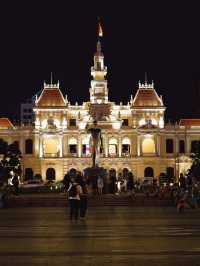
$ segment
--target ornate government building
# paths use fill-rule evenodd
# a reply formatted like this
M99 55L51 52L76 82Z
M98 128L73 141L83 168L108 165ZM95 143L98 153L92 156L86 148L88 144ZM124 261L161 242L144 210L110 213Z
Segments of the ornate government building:
M102 131L103 148L102 146L99 165L107 169L115 169L117 173L121 172L125 168L130 169L137 178L152 177L157 177L161 173L167 173L168 175L178 177L180 173L185 173L190 166L191 162L189 156L197 141L200 141L200 119L182 119L179 123L173 124L165 124L164 116L166 108L161 96L157 93L153 82L148 84L147 80L143 83L139 82L137 90L135 95L131 95L127 105L119 104L110 101L106 77L107 72L107 68L104 64L104 57L101 47L101 41L98 39L96 51L94 55L94 64L91 68L91 76L90 99L80 105L71 105L68 100L67 95L63 95L59 83L44 84L42 92L36 97L33 109L34 114L34 121L33 125L27 125L15 126L6 118L0 118L0 138L9 143L16 141L22 153L23 177L27 177L31 174L41 174L43 179L50 177L56 180L61 180L66 173L72 168L82 171L87 167L91 165L91 157L89 145L89 136L86 129L91 126L94 120L98 120L98 126Z

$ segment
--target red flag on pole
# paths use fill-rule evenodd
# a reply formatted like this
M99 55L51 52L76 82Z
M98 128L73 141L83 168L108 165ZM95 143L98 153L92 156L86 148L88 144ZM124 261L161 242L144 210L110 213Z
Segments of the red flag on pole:
M98 25L98 35L99 37L103 37L103 31L102 26L99 20Z

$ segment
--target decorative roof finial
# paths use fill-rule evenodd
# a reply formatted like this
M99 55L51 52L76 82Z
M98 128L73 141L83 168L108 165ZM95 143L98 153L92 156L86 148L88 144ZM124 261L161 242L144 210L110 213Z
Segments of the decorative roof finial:
M148 83L147 72L145 72L145 85L149 84Z
M100 54L101 54L101 44L100 40L98 40L97 45L97 53Z
M98 34L97 49L97 54L99 54L100 56L101 52L101 40L100 40L102 36L103 38L103 31L100 19L98 16Z
M50 84L53 85L53 75L51 71L51 77Z

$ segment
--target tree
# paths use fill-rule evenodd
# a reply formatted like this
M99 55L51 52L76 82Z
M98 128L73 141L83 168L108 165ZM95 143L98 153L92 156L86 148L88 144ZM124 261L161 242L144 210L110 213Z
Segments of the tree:
M192 163L192 165L188 172L190 177L192 178L193 177L197 179L199 182L200 180L200 142L198 142L200 141L196 142L194 147L193 152L191 155Z
M9 178L10 178L15 175L18 176L20 176L22 172L21 167L21 153L18 146L18 142L13 142L13 143L7 146L3 155L3 158L0 163L0 183L7 183Z

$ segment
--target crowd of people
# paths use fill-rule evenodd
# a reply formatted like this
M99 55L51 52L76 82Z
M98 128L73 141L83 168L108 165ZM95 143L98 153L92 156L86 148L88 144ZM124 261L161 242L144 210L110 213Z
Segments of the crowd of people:
M101 195L105 193L114 194L126 192L134 193L134 177L132 173L128 171L123 173L123 175L120 173L117 179L115 171L110 170L108 176L98 176L92 179L92 181L87 179L85 175L75 169L71 169L65 176L63 181L68 197L70 210L69 215L70 220L75 219L75 220L79 219L85 219L87 208L87 195L90 194L97 195Z
M135 193L141 192L147 196L145 197L155 197L171 199L176 207L178 212L182 212L186 207L193 208L198 208L200 205L200 184L197 180L193 179L188 176L186 177L181 174L177 184L170 179L163 183L158 179L152 179L152 181L146 180L141 181L135 179L133 173L127 170L117 176L115 171L111 169L105 177L100 176L93 180L92 184L86 179L82 173L75 170L76 169L71 169L64 179L65 188L68 193L70 210L70 219L78 219L79 216L81 220L84 219L86 214L87 208L87 194L100 195L107 193L112 194L117 194L126 193L135 197ZM75 186L76 188L76 195L72 192Z
M200 183L198 179L192 176L188 175L186 177L182 174L180 174L179 182L178 184L174 184L171 190L171 195L178 212L182 212L185 208L185 207L194 208L192 209L200 207Z
M170 178L145 179L143 180L135 178L132 172L127 169L125 169L117 175L115 170L111 169L103 175L98 175L91 179L89 179L85 173L80 172L75 169L71 169L65 176L63 180L64 187L64 191L67 192L70 209L70 219L84 219L87 211L87 203L88 195L95 195L101 197L102 194L116 194L114 195L126 194L134 197L139 193L141 193L147 197L154 197L171 199L176 207L178 212L182 212L187 207L192 208L196 208L200 207L200 183L198 179L193 177L190 175L185 176L181 173L178 182ZM7 200L6 199L9 194L7 190L2 186L0 190L0 208L6 205ZM14 194L18 196L19 190L19 184L18 179L14 178L12 180Z

